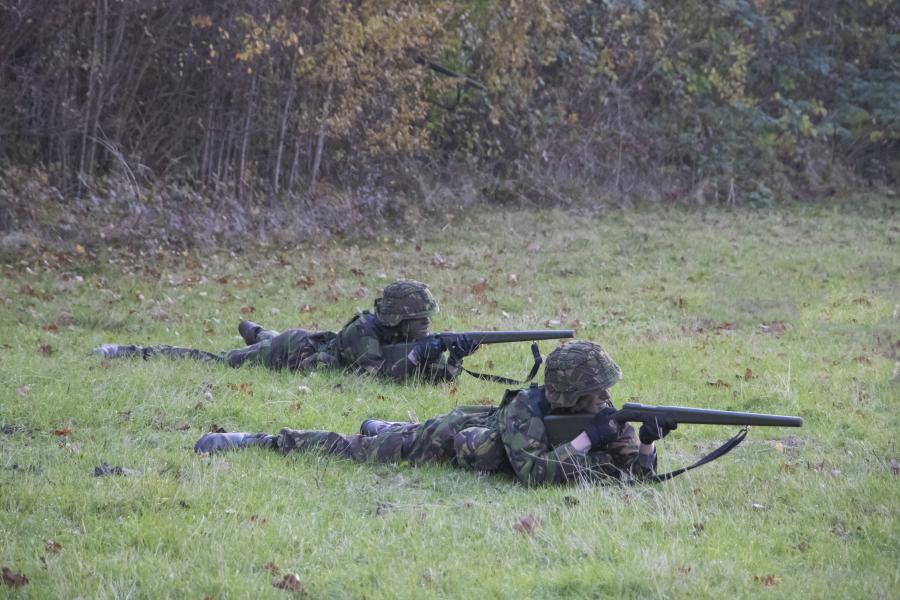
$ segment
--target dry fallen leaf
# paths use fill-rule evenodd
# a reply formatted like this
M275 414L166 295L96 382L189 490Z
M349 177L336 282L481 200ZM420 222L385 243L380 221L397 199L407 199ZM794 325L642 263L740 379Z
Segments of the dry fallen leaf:
M775 441L774 443L773 441L773 447L776 452L783 454L785 450L784 445L780 442L779 441Z
M900 461L899 463L897 459L892 458L890 461L890 468L893 475L900 475Z
M787 327L785 323L781 321L775 321L773 322L760 324L760 328L762 332L767 333L778 335L786 331Z
M2 569L2 581L4 585L15 587L20 587L28 584L29 582L28 578L23 574L19 573L15 573L8 567L4 566Z
M730 388L730 384L727 383L720 379L716 379L715 381L706 381L706 385L713 387L722 388Z
M476 283L471 286L471 292L475 295L483 295L488 288L488 283L486 279L482 278Z
M313 277L304 275L302 275L295 281L295 287L303 289L307 289L313 286L315 282ZM355 269L351 269L352 273Z
M39 348L39 352L42 356L46 357L50 357L54 351L53 347L49 344L42 344Z
M743 378L746 381L748 381L754 377L753 371L749 368L746 368Z
M774 586L779 583L779 579L774 575L768 575L764 576L754 576L754 581L764 586Z
M305 593L305 586L299 577L299 576L293 573L289 573L284 575L280 580L278 577L273 578L272 585L277 588L292 592L301 595Z
M73 429L67 427L55 429L50 432L53 436L67 436L73 433Z
M63 547L61 544L51 539L47 539L45 542L45 548L47 551L59 553Z
M239 309L240 314L245 315L251 314L251 313L255 312L255 307L253 306L244 306Z
M65 311L61 311L57 316L55 322L59 327L63 327L73 325L75 321L74 316L70 313Z
M281 571L279 567L270 561L263 566L263 569L269 572L273 575L276 576L281 574Z
M18 389L18 393L22 398L26 397L30 394L31 388L31 386L27 384L22 384Z
M522 534L533 535L537 528L541 526L543 522L539 517L529 514L519 518L517 522L513 526L514 530Z

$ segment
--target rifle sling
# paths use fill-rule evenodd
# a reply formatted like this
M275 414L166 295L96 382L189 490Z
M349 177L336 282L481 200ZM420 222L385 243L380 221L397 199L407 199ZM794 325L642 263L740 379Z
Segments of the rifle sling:
M530 381L535 377L543 361L537 342L533 342L531 348L532 354L534 359L534 363L527 377L521 381L493 374L473 372L461 366L463 371L476 378L506 385L521 385Z
M667 481L679 475L708 463L728 453L740 444L744 439L748 433L748 429L744 426L737 434L715 450L704 456L692 465L685 467L663 474L654 476L641 481L649 481L655 483L659 483Z

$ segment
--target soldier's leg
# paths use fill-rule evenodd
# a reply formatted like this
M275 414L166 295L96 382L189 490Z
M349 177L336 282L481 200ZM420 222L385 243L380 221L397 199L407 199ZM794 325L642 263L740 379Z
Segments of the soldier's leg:
M272 330L267 330L258 324L247 320L242 320L238 326L238 330L245 343L249 346L268 339L271 339L279 335L279 332Z
M270 367L272 362L271 357L271 340L267 339L245 347L236 349L229 351L224 354L224 359L226 363L233 367L239 367L245 364Z
M143 357L146 359L154 356L158 354L173 358L185 358L207 362L224 362L225 360L223 353L214 353L203 350L165 345L156 345L143 348Z
M222 362L224 359L223 355L202 350L164 345L148 346L105 344L93 350L94 353L107 358L118 358L139 357L147 359L157 355L162 355L174 358L187 358L209 362Z
M408 423L383 431L376 436L346 435L325 431L282 429L277 438L276 445L283 453L294 451L316 451L349 458L357 461L384 462L397 462L406 458L409 450L422 426L417 424Z

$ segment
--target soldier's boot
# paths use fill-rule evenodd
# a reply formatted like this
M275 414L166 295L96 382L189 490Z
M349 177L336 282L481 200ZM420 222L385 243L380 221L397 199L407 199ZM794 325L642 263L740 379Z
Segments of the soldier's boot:
M144 348L134 345L105 344L93 349L91 352L105 358L144 357Z
M366 419L361 425L360 430L360 434L364 436L376 436L382 431L390 427L400 425L405 425L408 423L402 422L395 422L372 419Z
M259 341L258 336L263 329L260 325L248 320L243 320L239 323L238 330L246 345L253 345Z

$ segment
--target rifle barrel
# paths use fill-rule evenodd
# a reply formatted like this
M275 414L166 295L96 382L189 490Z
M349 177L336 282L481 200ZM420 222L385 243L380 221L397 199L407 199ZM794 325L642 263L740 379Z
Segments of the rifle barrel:
M574 330L560 329L562 330L523 330L501 331L480 331L458 332L449 333L446 335L464 335L469 336L477 342L483 344L506 343L512 342L533 341L555 339L573 338L575 334Z
M613 414L612 418L620 422L643 421L649 417L656 416L668 418L680 424L707 424L720 425L802 427L802 417L730 411L686 407L645 405L638 403L624 403L621 410ZM593 414L587 413L547 415L544 421L549 443L553 446L565 444L579 435L593 418Z

